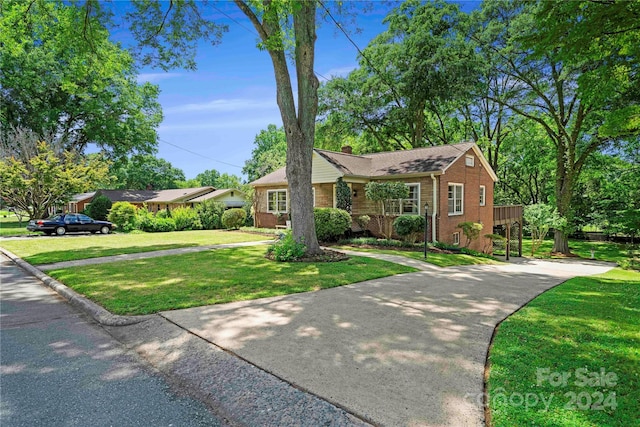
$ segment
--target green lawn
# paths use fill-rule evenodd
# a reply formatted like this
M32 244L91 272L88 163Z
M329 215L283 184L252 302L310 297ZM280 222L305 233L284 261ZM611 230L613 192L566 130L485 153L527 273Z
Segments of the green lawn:
M61 238L56 236L34 239L0 241L0 246L14 253L34 265L115 255L128 254L178 248L253 241L270 240L262 235L233 231L211 230L199 230L162 233L144 233L93 235Z
M149 314L161 311L317 290L403 273L416 271L415 269L384 261L360 257L353 257L346 261L329 263L281 263L265 259L265 247L246 247L211 251L182 255L55 270L47 273L116 314L129 315Z
M489 258L477 257L464 254L449 254L429 252L426 261L424 258L424 252L401 250L369 248L363 248L355 246L343 245L334 247L337 249L345 249L363 252L377 253L402 256L428 262L440 267L448 267L460 265L495 264L500 262Z
M555 427L622 426L638 425L640 418L640 304L640 273L615 269L603 275L574 278L538 297L502 323L497 330L490 353L490 374L488 382L488 393L493 427L505 427L530 425Z
M586 259L591 259L591 249L594 249L594 258L597 260L615 262L627 256L627 252L624 245L612 242L606 242L590 241L569 239L569 247L572 253ZM536 258L551 258L550 254L553 247L553 239L546 239L536 253ZM526 237L523 239L523 256L531 256L531 239Z
M28 217L24 217L21 225L14 213L0 210L0 236L18 236L30 234L26 227L29 221Z

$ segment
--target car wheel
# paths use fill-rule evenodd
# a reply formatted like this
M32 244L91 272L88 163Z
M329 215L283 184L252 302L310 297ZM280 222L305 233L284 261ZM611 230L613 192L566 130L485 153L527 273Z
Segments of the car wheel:
M55 233L60 236L66 234L66 230L65 227L60 226L55 229Z
M105 226L101 227L101 230L100 230L102 234L109 234L110 230L111 229L107 226Z

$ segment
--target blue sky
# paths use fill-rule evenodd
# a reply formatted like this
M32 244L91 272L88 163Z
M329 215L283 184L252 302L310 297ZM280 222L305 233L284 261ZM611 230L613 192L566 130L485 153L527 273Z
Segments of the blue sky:
M231 2L223 2L216 5L234 20L216 12L217 22L228 25L229 31L224 34L222 43L216 46L202 43L197 56L198 71L174 70L167 72L151 69L141 69L139 80L158 84L161 91L159 99L163 109L164 119L158 130L160 139L157 156L166 159L175 167L182 169L188 179L209 168L243 177L241 171L245 161L250 158L255 136L272 123L280 126L282 122L276 102L276 91L272 65L268 53L256 48L257 36L248 20ZM316 45L316 72L325 77L345 75L357 66L357 50L331 22L321 22ZM374 9L365 14L358 14L350 35L362 50L370 40L385 29L381 21L397 3L375 3ZM468 9L478 2L463 3L463 9ZM362 32L353 32L358 27Z

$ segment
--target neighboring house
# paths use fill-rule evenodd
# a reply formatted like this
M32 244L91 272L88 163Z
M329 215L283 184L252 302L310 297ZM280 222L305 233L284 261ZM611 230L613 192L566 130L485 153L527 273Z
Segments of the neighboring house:
M352 216L356 217L365 214L371 216L380 214L376 205L365 197L365 186L368 182L389 180L405 182L409 189L409 198L398 202L391 213L396 215L405 214L424 215L425 204L429 205L429 240L464 246L465 240L458 224L465 221L480 222L485 226L482 235L491 233L493 224L493 204L494 184L498 178L476 144L471 142L457 144L362 155L352 155L350 147L343 147L342 152L336 152L314 149L312 160L312 184L314 195L314 207L335 207L335 183L340 176L352 189ZM256 226L272 228L287 218L286 214L289 210L289 191L284 167L251 183L256 191ZM482 250L488 242L482 237L469 247ZM378 235L377 223L373 218L369 224L370 231Z
M186 206L193 207L198 203L209 199L213 199L225 204L226 208L239 207L245 205L245 195L240 190L226 189L217 190L212 186L194 188L162 190L99 190L95 192L75 195L72 200L67 206L67 211L73 213L82 211L97 196L102 195L108 198L112 203L121 202L128 202L137 207L147 206L148 210L154 212L165 209L171 210L177 207Z
M244 193L236 189L220 189L189 200L192 205L208 200L214 200L223 203L227 209L232 208L242 208L246 203L246 197Z
M83 211L92 200L96 193L94 192L89 192L87 193L83 193L74 195L68 203L67 212L72 213L78 213Z

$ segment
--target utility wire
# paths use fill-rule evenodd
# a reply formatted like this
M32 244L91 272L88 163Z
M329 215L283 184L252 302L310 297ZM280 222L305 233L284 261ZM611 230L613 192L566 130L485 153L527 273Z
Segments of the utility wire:
M159 141L179 149L189 153L212 161L230 166L241 169L244 167L240 166L215 159L207 156L200 153L195 152L172 143L161 138L158 138Z

